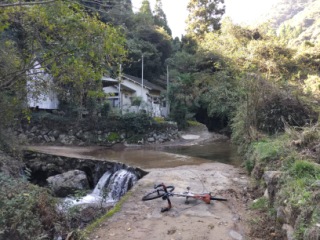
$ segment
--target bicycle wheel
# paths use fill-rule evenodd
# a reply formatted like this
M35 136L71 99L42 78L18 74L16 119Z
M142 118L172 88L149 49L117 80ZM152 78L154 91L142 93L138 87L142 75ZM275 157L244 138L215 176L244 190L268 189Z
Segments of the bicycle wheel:
M164 196L167 193L163 190L165 189L155 189L155 190L151 192L144 196L143 195L142 201L146 201L156 199ZM167 192L171 193L174 189L174 186L167 186L166 189L167 187Z
M212 200L221 201L227 201L227 199L214 197L209 198Z

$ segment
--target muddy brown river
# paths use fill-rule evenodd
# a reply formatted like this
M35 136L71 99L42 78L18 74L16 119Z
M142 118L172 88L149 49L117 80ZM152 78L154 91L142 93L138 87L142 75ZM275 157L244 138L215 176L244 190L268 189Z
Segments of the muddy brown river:
M121 162L128 165L145 169L154 168L165 168L189 165L198 165L203 163L218 162L229 164L236 166L240 166L240 159L237 154L236 148L228 142L216 142L207 142L204 144L199 144L188 146L177 146L165 147L149 149L129 148L116 150L104 148L102 149L96 149L82 154L86 156L111 161Z
M37 151L56 155L60 155L72 157L84 157L109 161L120 162L133 167L139 167L143 169L158 168L169 168L188 165L199 165L203 163L207 163L218 162L232 165L238 167L242 164L239 155L238 157L236 147L231 144L227 141L208 141L208 142L191 145L151 147L146 148L138 147L134 147L114 149L103 147L84 147L40 146L33 146L29 148Z

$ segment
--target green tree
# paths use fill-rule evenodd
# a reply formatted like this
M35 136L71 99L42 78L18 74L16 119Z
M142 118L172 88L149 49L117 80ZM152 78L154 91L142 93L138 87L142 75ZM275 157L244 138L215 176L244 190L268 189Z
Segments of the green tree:
M112 23L113 25L120 26L130 27L132 24L132 19L133 13L131 0L108 0L90 1L86 1L78 0L78 2L84 6L87 12L91 13L92 14L97 14L100 16L100 20L106 23Z
M133 61L125 66L125 70L131 74L135 76L141 77L141 71L142 65L141 60L143 54L144 57L144 77L147 79L152 81L154 78L158 78L163 72L165 67L165 60L170 57L172 49L172 40L165 30L156 26L145 26L139 24L136 28L133 34L133 39L128 40L129 58Z
M154 24L154 20L150 5L150 2L147 0L143 0L142 3L142 4L137 15L140 19L139 20L145 25L152 25Z
M149 80L152 81L162 75L165 69L165 60L171 56L172 48L172 38L163 27L155 24L155 19L151 12L149 0L143 1L139 12L134 15L134 25L128 33L128 42L127 40L129 55L129 62L125 63L124 69L127 73L141 78L142 72L142 54L144 61L144 77Z
M162 1L160 0L156 0L156 3L154 11L154 21L155 25L160 26L158 27L163 27L170 36L172 35L172 32L168 25L166 15L163 10L162 7Z
M189 14L187 21L187 33L191 35L200 37L207 33L211 32L220 28L220 21L222 17L225 12L224 0L189 0L187 7Z
M170 116L173 120L177 122L180 129L187 127L187 120L192 119L195 114L193 111L194 107L197 103L197 97L199 96L197 93L197 89L194 84L194 80L192 74L186 73L185 74L181 74L175 78L174 82L170 84L169 94L170 104L170 110L171 108Z
M118 29L102 23L95 17L85 13L79 4L56 0L49 4L28 5L24 7L13 7L0 8L0 43L0 52L0 91L1 99L7 99L1 102L1 108L6 110L5 116L19 115L21 111L10 113L10 105L23 106L19 103L26 100L27 93L25 88L27 80L32 81L30 77L30 70L35 68L36 62L54 77L55 85L60 93L61 98L81 106L86 102L86 98L99 97L101 92L100 80L103 73L111 66L119 62L127 54L124 48L125 40ZM39 93L45 90L46 81L35 82Z

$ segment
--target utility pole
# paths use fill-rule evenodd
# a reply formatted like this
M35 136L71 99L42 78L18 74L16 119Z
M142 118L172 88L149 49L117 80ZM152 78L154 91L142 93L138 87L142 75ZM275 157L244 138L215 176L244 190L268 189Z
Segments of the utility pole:
M169 97L169 68L167 64L167 92L166 99L166 103L167 117L168 117L170 112Z
M142 53L142 75L141 90L141 97L142 99L141 100L143 101L143 92L144 78L144 56Z
M120 64L119 75L118 81L119 81L118 91L119 103L119 109L122 110L122 101L121 90L122 74L122 64Z

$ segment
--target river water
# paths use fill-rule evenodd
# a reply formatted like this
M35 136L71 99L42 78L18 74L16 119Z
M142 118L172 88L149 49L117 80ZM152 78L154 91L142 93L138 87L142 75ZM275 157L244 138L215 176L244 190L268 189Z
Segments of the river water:
M114 161L123 163L133 167L139 167L143 169L156 168L164 168L181 166L186 165L197 165L214 161L238 166L241 164L240 158L237 154L236 147L227 141L209 141L205 143L185 146L169 146L151 149L132 148L118 149L120 150L110 149L99 149L85 153L85 155L109 161Z

